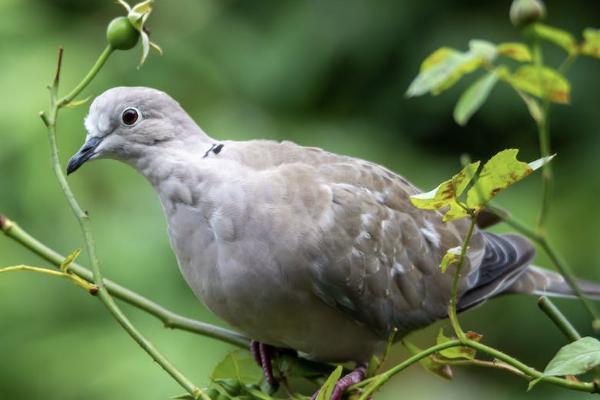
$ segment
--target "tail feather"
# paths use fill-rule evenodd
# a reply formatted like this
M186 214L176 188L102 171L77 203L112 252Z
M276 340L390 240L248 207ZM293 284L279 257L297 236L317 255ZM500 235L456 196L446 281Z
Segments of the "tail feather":
M575 298L576 294L570 285L561 274L532 265L530 265L527 269L511 287L505 293L517 293L537 295L543 295L553 297ZM577 280L578 285L581 290L586 296L596 300L600 300L600 284L584 280Z
M530 265L536 253L530 241L522 236L509 234L501 235L485 232L484 237L486 241L485 253L480 266L469 275L470 287L460 298L457 305L458 310L462 311L478 305L490 298L509 293L517 293L535 295L544 295L552 297L563 297L572 298L576 297L575 292L561 274ZM578 286L584 294L593 299L600 300L600 283L578 280Z
M484 237L486 241L485 253L481 264L471 277L472 281L471 286L459 300L458 307L460 311L468 309L484 302L488 299L504 293L514 285L527 270L535 255L535 250L532 244L524 237L517 235L501 235L485 232Z

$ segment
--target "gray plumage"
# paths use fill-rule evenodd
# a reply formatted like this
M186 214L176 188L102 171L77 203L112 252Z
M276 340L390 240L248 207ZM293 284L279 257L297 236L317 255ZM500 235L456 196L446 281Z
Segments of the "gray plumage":
M408 197L420 191L401 176L373 163L291 143L260 140L242 142L213 140L205 134L171 97L155 89L122 87L108 90L94 101L85 122L88 143L71 162L68 169L72 172L88 159L111 158L129 163L148 179L158 193L167 220L170 239L183 275L195 294L217 315L254 339L277 346L295 349L316 360L366 362L373 353L380 352L393 327L399 329L399 336L446 317L453 269L442 275L438 266L447 249L461 245L469 224L465 220L442 224L440 213L420 210L412 206ZM527 240L517 235L496 235L475 229L460 282L458 309L465 310L504 292L570 294L570 290L559 275L529 266L535 251ZM123 111L130 107L139 115L132 125L123 124ZM597 286L586 288L597 294Z

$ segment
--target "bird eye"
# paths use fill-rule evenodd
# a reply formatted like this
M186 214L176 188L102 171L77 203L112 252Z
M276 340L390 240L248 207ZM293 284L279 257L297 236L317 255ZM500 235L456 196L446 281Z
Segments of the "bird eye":
M128 108L123 111L122 116L122 122L126 125L130 126L135 124L138 121L139 117L139 111L134 108Z

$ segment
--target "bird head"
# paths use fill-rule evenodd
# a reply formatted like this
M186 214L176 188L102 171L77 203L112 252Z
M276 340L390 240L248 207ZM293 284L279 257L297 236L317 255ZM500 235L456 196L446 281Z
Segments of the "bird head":
M89 113L85 119L85 127L87 131L85 143L80 149L70 160L67 167L67 174L74 172L87 162L94 159L109 158L124 161L129 163L150 152L169 146L176 142L185 142L189 136L204 134L201 130L174 99L165 93L156 89L141 87L117 87L108 90L96 98L91 105Z

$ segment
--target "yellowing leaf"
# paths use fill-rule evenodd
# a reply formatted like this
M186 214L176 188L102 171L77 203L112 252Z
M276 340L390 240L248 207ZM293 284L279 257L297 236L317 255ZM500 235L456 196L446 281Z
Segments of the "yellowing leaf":
M519 68L513 75L506 78L509 83L516 89L520 90L541 98L547 96L551 101L559 103L569 103L570 99L570 83L557 71L547 67L538 67L531 65L526 65Z
M459 262L462 249L461 245L456 247L449 248L446 252L442 259L439 267L442 273L445 273L449 265L455 264Z
M547 157L535 161L529 164L517 160L516 157L518 153L518 149L508 149L498 153L489 160L483 167L476 182L470 189L467 194L467 206L472 209L479 210L501 191L513 184L521 180L532 172L551 160L554 156Z
M574 54L577 50L577 45L575 37L571 33L557 28L542 24L537 23L533 25L533 30L535 34L539 37L556 45L562 48L569 54Z
M532 57L528 47L521 43L502 43L497 46L497 51L499 55L511 58L517 61L524 62L530 62L532 59Z
M600 29L586 28L583 33L584 41L581 47L581 53L585 55L591 56L596 58L600 58Z
M410 197L411 202L415 207L426 210L438 210L449 206L444 216L443 221L450 221L464 217L468 215L467 211L458 203L457 198L461 195L473 178L481 162L476 162L468 165L451 179L442 183L436 188L429 192L417 194Z
M423 72L429 69L438 65L444 61L448 58L455 55L460 54L460 52L454 49L446 47L443 47L436 50L425 59L421 64L420 68L420 72Z
M433 357L429 356L422 359L419 362L423 368L432 373L445 379L450 380L453 378L453 374L452 370L449 365L441 363ZM423 350L418 347L412 343L404 339L402 341L403 344L411 354L416 354L421 352Z
M484 104L494 86L497 82L499 78L499 74L495 70L490 72L472 84L460 97L454 110L454 120L460 125L464 126L475 112Z
M71 273L44 268L25 265L17 265L8 267L0 268L0 273L20 271L26 271L40 273L52 276L61 277L66 278L82 288L92 293L98 290L95 285L72 273Z
M413 80L406 93L407 97L419 96L429 92L435 95L449 88L464 75L473 71L479 67L483 61L482 57L472 52L462 53L450 48L442 48L437 50L425 59L422 64L419 75Z
M77 249L66 257L64 261L61 264L59 268L61 272L67 272L69 266L77 259L81 252L81 249Z
M465 359L470 360L474 359L477 351L468 347L452 347L440 351L439 354L445 358L450 359ZM452 340L444 335L443 329L440 329L435 343L440 344L447 342Z

